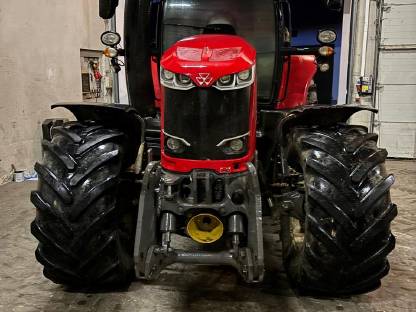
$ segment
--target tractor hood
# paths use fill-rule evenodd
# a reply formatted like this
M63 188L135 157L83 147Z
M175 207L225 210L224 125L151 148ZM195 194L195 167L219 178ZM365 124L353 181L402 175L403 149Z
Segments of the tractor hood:
M242 38L232 35L197 35L181 40L176 43L165 52L161 60L161 66L164 70L168 70L177 74L182 74L190 77L196 86L201 87L210 87L222 76L233 74L252 68L255 64L256 56L256 52L254 48Z

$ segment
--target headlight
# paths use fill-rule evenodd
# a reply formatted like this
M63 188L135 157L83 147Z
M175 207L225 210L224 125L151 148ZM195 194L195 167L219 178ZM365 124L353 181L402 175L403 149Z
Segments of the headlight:
M255 66L254 66L250 69L248 69L235 74L226 75L221 77L217 81L213 86L218 89L221 90L231 90L240 89L249 86L254 82L255 74Z
M188 141L183 138L171 135L163 131L163 133L165 137L164 141L165 143L165 148L174 153L180 153L184 152L186 148L191 146L191 145Z
M222 77L218 80L219 85L224 86L229 86L233 84L234 82L234 75L226 75Z
M242 135L237 136L235 137L227 138L223 140L217 144L217 147L221 147L224 153L228 155L231 155L240 154L246 151L247 149L249 136L249 132Z
M176 152L178 152L183 146L180 140L173 138L168 138L166 142L168 148L173 151Z
M250 79L251 71L252 70L247 70L243 71L239 73L237 74L239 75L237 75L240 80L245 81L249 80Z
M160 80L162 85L169 88L181 90L188 90L194 87L195 87L190 77L186 75L182 74L176 74L168 70L161 68L160 75Z
M174 76L174 73L170 71L162 69L161 75L163 80L169 80L167 81L173 80Z
M235 152L238 152L242 150L244 146L244 141L241 139L235 139L230 142L230 149Z
M115 46L119 44L121 40L121 36L118 33L110 31L105 31L101 36L101 41L104 45L111 46Z
M187 90L193 88L194 86L194 85L190 77L186 75L182 74L176 74L175 77L174 84L174 88L183 90Z
M235 74L224 75L217 80L213 86L214 87L220 90L233 90L243 88L249 86L254 82L255 76L255 68L254 66L250 69L248 69ZM161 85L169 88L181 90L188 90L193 88L196 86L188 75L174 73L166 69L162 68L160 70L160 77Z
M331 30L322 30L318 32L318 34L317 38L320 43L325 44L329 44L335 42L337 38L337 35L335 31Z
M187 76L182 74L180 74L177 76L177 80L180 84L185 85L189 85L187 84L191 83L191 81L190 77Z

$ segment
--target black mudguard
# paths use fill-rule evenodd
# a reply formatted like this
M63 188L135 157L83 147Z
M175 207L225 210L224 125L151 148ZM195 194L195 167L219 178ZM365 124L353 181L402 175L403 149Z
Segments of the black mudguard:
M335 125L339 123L345 123L354 114L360 111L369 111L375 113L379 111L371 106L357 105L306 105L297 108L286 110L272 110L274 111L264 110L260 111L259 116L259 122L258 129L263 137L265 142L264 146L268 147L273 146L265 151L266 159L270 159L270 156L275 153L279 153L282 166L282 173L284 176L288 174L288 169L287 160L285 156L287 151L287 143L286 138L288 133L296 126L328 126Z
M140 145L144 140L144 120L140 117L135 109L128 105L112 104L97 104L75 103L59 103L52 105L52 108L62 107L67 109L72 113L73 113L77 120L82 122L89 121L94 121L106 127L111 128L119 129L126 135L128 142L127 159L128 163L133 163L137 156L137 153Z

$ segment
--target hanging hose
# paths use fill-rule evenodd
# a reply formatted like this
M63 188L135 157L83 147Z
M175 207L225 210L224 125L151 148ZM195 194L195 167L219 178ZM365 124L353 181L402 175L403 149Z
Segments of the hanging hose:
M134 166L134 170L135 174L140 174L140 173L142 169L143 161L143 157L145 146L145 123L143 119L141 118L140 117L141 129L141 142L136 159Z
M143 157L145 144L146 143L142 142L139 148L138 153L135 164L135 168L134 170L136 174L140 174L140 173L142 169Z

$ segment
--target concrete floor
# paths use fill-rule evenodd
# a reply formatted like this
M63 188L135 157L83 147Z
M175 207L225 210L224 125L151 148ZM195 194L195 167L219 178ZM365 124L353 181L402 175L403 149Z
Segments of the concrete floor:
M338 299L327 299L296 296L290 288L282 268L267 273L265 281L261 285L248 286L239 282L237 276L231 269L215 267L175 266L165 271L158 281L150 283L134 282L128 290L95 294L72 293L44 278L41 267L35 260L34 253L36 242L30 233L29 225L36 213L29 200L29 192L36 187L35 182L10 183L0 188L0 289L0 311L160 311L274 311L363 311L370 312L416 311L416 161L388 161L389 171L396 174L396 182L392 190L392 198L399 206L399 214L392 226L397 239L396 249L390 256L391 272L383 281L381 288L368 294ZM266 234L266 242L274 239L274 233ZM272 246L268 246L269 254L279 254Z

